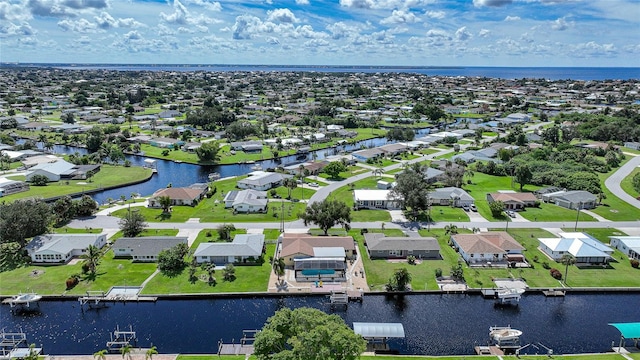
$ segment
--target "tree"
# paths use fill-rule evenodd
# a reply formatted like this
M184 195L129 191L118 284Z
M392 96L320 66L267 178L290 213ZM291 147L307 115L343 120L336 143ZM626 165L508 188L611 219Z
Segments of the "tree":
M132 358L131 355L132 346L128 344L127 344L120 348L121 355L124 360L125 356L130 360Z
M54 222L56 226L60 226L68 222L75 216L75 212L76 208L70 196L63 196L54 202L52 206L52 210L54 218Z
M97 211L99 207L96 201L88 195L83 195L78 201L74 202L75 214L80 217L85 217L93 215Z
M232 224L224 224L219 226L218 226L216 230L219 236L219 239L225 241L231 241L231 233L236 230L235 226Z
M458 234L458 229L457 225L451 224L444 226L445 234L446 235L453 235Z
M89 152L95 152L99 150L102 145L104 140L104 133L102 129L98 127L92 127L88 132L86 137L85 144Z
M495 218L501 217L504 210L504 202L500 201L489 202L489 206L492 216Z
M632 179L632 185L636 192L640 193L640 172L634 175Z
M31 259L26 254L23 248L20 243L13 241L15 242L8 242L0 243L0 272L8 271L15 269L19 267L28 265Z
M280 277L284 275L285 273L285 263L284 258L280 257L272 260L273 265L272 265L274 273L275 274L277 275L278 280L280 280Z
M167 249L161 250L158 256L158 264L157 266L164 276L173 277L181 273L187 264L184 258L188 252L188 248L187 244L181 243Z
M220 160L219 152L220 148L218 143L214 141L209 142L204 142L200 147L195 150L197 156L200 162L216 162Z
M395 269L394 276L390 279L386 285L386 291L406 291L411 281L412 277L408 270L405 268Z
M420 164L416 163L411 165L396 177L396 185L391 191L389 196L396 201L400 203L403 208L410 211L411 217L417 220L419 213L429 208L429 193L433 186L426 180L425 173L425 168Z
M0 154L0 170L3 170L8 169L11 162L11 159L8 155L3 152L1 153Z
M569 254L565 254L561 257L560 261L564 266L565 264L565 270L564 281L566 285L567 283L568 267L571 265L575 264L576 260L576 259L573 255Z
M168 213L171 206L172 200L169 196L162 196L158 197L158 202L162 208L163 209L163 213Z
M31 184L37 186L45 186L48 184L49 180L50 179L46 176L41 174L35 174L37 175L33 175L30 179Z
M527 164L521 164L516 167L515 172L515 178L516 182L520 185L520 191L522 191L524 186L530 183L533 177L533 173L532 172Z
M125 237L133 237L137 236L148 226L143 215L138 211L130 211L127 215L119 221L120 230L122 230Z
M267 322L257 335L254 344L254 354L259 360L272 359L337 360L353 360L358 359L360 355L366 348L366 341L359 335L353 332L338 315L329 315L319 310L310 308L300 308L293 310L285 308L276 312Z
M153 355L157 355L158 354L157 347L155 346L153 346L147 350L145 354L145 360L151 360L153 359Z
M0 204L0 243L6 243L17 242L21 247L25 246L28 239L46 232L52 220L52 214L50 206L42 200L35 199L33 200L17 200L8 204Z
M325 236L328 235L328 230L338 223L348 229L351 220L350 209L343 201L325 199L324 201L319 202L315 202L306 208L304 213L300 214L300 218L304 221L305 227L310 223L314 223L319 226L324 233Z
M283 186L284 186L287 188L288 192L288 199L291 199L291 194L293 189L297 188L297 183L295 179L291 178L285 178L283 182Z
M231 282L235 280L236 278L234 265L229 263L230 264L226 264L224 269L223 270L223 277L224 281L228 281Z
M101 254L100 249L93 245L89 245L87 249L85 254L82 257L87 260L86 261L88 265L89 269L92 274L95 274L96 269L99 263L100 258Z
M94 359L99 360L106 360L106 355L108 354L108 350L104 349L99 351L98 351L93 354Z
M347 167L340 161L333 161L326 165L322 172L324 172L329 175L331 179L338 179L341 172L347 171Z
M75 122L75 117L73 113L71 112L66 112L68 113L63 113L60 117L61 120L65 123L70 124L74 124Z

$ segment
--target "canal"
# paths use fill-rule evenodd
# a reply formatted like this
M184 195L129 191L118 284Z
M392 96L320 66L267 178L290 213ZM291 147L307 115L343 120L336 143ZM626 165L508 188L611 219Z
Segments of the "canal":
M607 324L613 322L631 322L640 320L640 295L633 293L573 293L563 298L549 298L535 294L524 296L518 307L497 307L492 300L485 299L478 295L448 294L416 294L398 298L381 295L365 295L363 303L351 303L346 310L332 311L344 319L350 327L355 322L401 322L405 327L406 339L391 341L391 347L403 354L444 355L449 354L472 354L474 346L487 344L489 326L510 326L523 331L521 344L537 344L528 348L528 353L547 353L540 344L552 349L556 354L606 352L610 350L613 341L619 342L619 332ZM325 296L306 296L302 297L264 297L185 300L159 300L154 303L111 303L107 308L83 310L76 301L41 301L38 312L13 314L7 305L0 307L0 322L7 331L22 329L28 336L29 342L42 345L48 354L91 354L104 348L110 333L118 326L122 328L131 325L138 334L138 346L145 347L155 344L162 353L216 353L218 340L230 341L241 337L243 329L259 329L276 310L283 307L294 308L308 306L332 313Z

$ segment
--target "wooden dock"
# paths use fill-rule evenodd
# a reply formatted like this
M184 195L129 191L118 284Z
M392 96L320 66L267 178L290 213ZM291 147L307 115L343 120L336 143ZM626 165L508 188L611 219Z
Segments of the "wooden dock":
M218 343L218 355L252 355L254 351L254 344L256 334L261 330L243 330L243 336L237 345L234 338L231 343L224 343L221 339Z
M543 293L545 297L563 297L566 295L566 291L562 290L558 290L551 289L547 290L543 290L542 293Z
M362 302L363 300L364 294L362 290L347 290L347 292L346 293L349 301Z
M499 347L492 345L490 346L475 346L475 351L477 355L487 355L500 356L504 355L504 353Z

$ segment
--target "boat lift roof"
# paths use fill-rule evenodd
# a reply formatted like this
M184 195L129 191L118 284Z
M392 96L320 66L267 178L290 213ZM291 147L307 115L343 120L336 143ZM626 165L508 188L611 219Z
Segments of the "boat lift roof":
M640 339L640 322L635 322L633 323L610 323L609 325L613 326L620 331L623 338L628 339Z
M404 338L405 334L403 326L401 323L374 323L354 322L353 324L354 332L366 338Z

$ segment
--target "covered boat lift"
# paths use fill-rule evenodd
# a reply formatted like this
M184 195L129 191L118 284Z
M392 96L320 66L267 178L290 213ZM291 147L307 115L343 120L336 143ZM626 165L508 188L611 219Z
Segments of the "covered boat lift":
M640 322L634 322L632 323L612 323L608 324L619 330L621 334L620 342L618 348L614 347L613 350L619 353L628 352L624 347L626 340L629 339L633 341L636 348L638 348L640 339Z
M368 351L381 352L390 352L386 341L390 338L405 338L405 333L403 325L400 323L375 323L353 322L354 333L361 335L364 339L368 341Z

